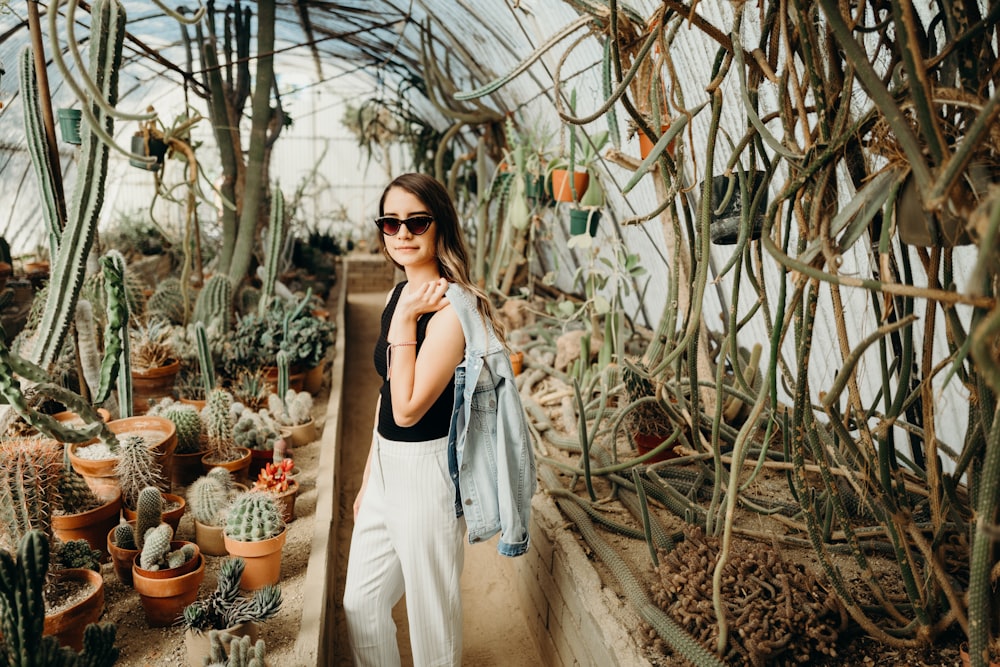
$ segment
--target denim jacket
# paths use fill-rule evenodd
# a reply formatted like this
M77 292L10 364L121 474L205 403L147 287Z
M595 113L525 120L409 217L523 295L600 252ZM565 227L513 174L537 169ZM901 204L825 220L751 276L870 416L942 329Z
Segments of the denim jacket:
M531 501L536 487L536 472L531 439L509 358L494 330L479 316L474 295L455 283L450 283L447 296L461 323L465 337L465 357L455 372L455 404L449 436L449 469L456 486L456 517L465 514L470 544L477 543L501 532L497 549L500 554L513 557L524 554L528 550Z

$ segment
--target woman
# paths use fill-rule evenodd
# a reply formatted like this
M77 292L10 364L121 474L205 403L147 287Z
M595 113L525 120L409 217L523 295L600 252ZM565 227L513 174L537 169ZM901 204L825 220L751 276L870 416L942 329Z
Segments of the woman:
M349 559L344 605L355 665L400 665L391 610L405 591L414 665L460 665L462 652L462 608L460 590L466 523L457 494L453 441L449 452L449 436L456 407L455 374L465 355L466 340L461 319L445 293L457 285L474 296L474 312L503 336L488 299L470 283L466 250L456 211L445 189L433 178L419 174L405 174L392 181L382 195L379 212L380 244L390 260L405 271L406 279L390 292L383 315L381 335L375 347L375 367L384 380L376 410L376 425L362 485L354 505L355 521Z

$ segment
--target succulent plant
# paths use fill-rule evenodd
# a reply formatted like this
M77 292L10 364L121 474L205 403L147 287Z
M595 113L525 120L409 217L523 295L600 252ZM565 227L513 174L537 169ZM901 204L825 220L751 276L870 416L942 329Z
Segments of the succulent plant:
M207 449L210 455L209 460L220 462L231 461L239 458L240 454L233 437L233 416L231 410L233 401L232 396L229 392L223 389L215 389L208 396L205 408L201 411L201 415L207 439Z
M146 414L163 416L173 422L176 428L177 436L177 442L176 453L193 453L201 450L201 437L203 430L203 426L198 409L191 405L176 402L169 398L157 402Z
M240 494L235 498L227 513L224 533L231 539L245 542L262 541L276 536L284 530L284 522L278 505L274 497L268 493L250 491Z
M210 653L206 661L206 667L265 667L266 648L264 640L259 640L254 644L249 636L233 637L226 633L211 629L209 633L210 643ZM227 655L224 640L227 636L229 640L229 654Z
M153 571L173 569L192 559L196 553L196 547L188 542L178 549L171 551L171 540L173 536L173 531L169 524L162 523L157 526L146 531L138 562L140 568Z
M238 556L223 561L219 570L216 588L205 599L197 600L186 607L183 612L182 623L186 628L199 631L214 630L223 630L245 622L262 622L274 616L280 609L282 601L280 589L277 585L269 585L255 591L250 599L239 595L240 581L245 568L245 561Z
M240 415L234 427L233 434L237 445L251 449L273 451L275 442L281 437L267 411L259 413L246 409L241 411Z
M143 436L129 435L122 440L119 447L119 454L115 469L122 492L122 504L130 509L135 509L140 492L147 486L160 486L164 481L160 464L156 460L154 452L148 447Z
M226 469L218 467L212 469L208 474L195 480L188 489L187 496L188 506L193 518L203 525L222 526L225 520L226 512L232 501L235 493L232 477Z
M282 425L291 426L305 424L312 418L313 398L309 392L302 391L298 392L290 388L286 393L283 402L277 394L269 394L268 399L268 410L271 416Z

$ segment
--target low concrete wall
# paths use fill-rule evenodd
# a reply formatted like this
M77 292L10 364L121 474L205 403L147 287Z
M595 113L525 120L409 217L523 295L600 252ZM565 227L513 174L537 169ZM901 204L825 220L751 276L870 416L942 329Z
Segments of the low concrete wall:
M387 292L402 278L398 278L395 267L381 254L353 254L346 257L343 263L346 268L345 273L348 293L374 292Z
M599 575L571 531L566 528L566 520L549 496L539 493L533 498L530 531L531 547L525 555L514 560L518 575L518 591L522 608L534 616L527 621L541 654L542 664L569 666L576 665L646 667L652 665L638 648L636 639L629 633L637 633L641 620L626 600L620 600L616 593L603 585Z

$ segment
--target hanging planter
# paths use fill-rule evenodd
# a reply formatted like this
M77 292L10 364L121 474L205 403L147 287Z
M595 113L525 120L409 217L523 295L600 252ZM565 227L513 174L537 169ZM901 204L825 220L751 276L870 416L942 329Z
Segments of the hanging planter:
M82 111L78 109L60 108L57 112L62 140L66 143L77 145L82 144L81 126L82 118Z
M655 145L653 141L649 139L645 133L640 130L637 132L639 141L640 158L644 160L650 155ZM675 155L675 141L671 141L666 148L666 152L673 158ZM670 129L670 123L665 123L660 126L660 137Z
M592 237L596 236L598 225L601 215L600 209L594 208L575 208L570 210L570 231L571 235L576 236L588 234Z
M140 131L133 135L131 142L131 151L133 154L146 156L155 158L155 162L149 163L130 157L129 164L137 168L149 171L157 171L163 163L167 150L167 145L160 137Z
M714 176L711 181L711 215L710 234L712 242L719 245L732 245L738 242L742 217L742 206L740 180L739 174L735 172L730 175ZM753 202L762 188L766 188L765 172L761 171L746 171L748 196L749 202ZM749 238L754 240L759 238L763 224L763 214L768 202L766 190L760 194L760 202L752 222Z
M550 187L553 199L558 202L571 202L575 201L573 194L573 188L575 188L577 200L583 196L589 185L590 178L588 173L584 171L575 171L572 173L573 181L573 186L570 185L570 170L557 168L551 171L550 180Z

